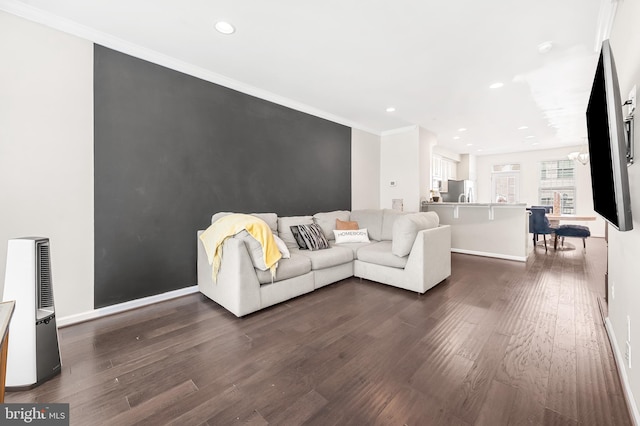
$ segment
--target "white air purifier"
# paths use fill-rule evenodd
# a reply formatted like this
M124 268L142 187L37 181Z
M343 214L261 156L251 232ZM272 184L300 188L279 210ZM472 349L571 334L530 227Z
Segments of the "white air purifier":
M61 369L53 294L49 242L48 238L27 237L8 240L8 246L3 301L16 300L15 308L9 331L9 339L6 378L6 389L10 391L31 389L59 373Z

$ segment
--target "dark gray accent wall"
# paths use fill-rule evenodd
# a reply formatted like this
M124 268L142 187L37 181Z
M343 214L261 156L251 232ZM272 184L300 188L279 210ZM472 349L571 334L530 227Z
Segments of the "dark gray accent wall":
M212 213L220 211L251 212L275 212L281 215L300 215L351 207L351 128L263 100L96 45L94 51L95 235L95 309L196 284L196 231L208 227Z

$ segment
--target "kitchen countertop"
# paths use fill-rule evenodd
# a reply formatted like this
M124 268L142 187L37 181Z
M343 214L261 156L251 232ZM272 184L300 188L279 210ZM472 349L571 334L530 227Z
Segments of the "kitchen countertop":
M525 262L528 255L528 245L529 241L527 223L526 203L509 204L505 203L473 203L440 202L422 204L421 211L434 212L438 215L440 224L451 226L451 251L464 254L492 257Z

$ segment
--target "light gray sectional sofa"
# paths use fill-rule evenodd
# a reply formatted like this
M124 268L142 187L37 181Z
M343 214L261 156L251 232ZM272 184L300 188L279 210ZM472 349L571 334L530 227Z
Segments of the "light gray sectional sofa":
M449 225L440 225L437 213L406 213L385 209L373 210L341 211L321 213L310 216L279 217L274 213L255 214L269 225L273 233L281 238L290 250L290 258L280 260L274 278L270 272L255 268L244 239L238 236L229 238L224 242L222 260L216 282L212 278L212 268L208 263L203 244L198 240L198 253L197 266L199 291L234 314L240 317L352 276L359 277L408 290L423 293L451 275L451 234ZM322 250L299 250L289 226L318 223L332 247ZM358 222L359 228L368 230L370 243L335 244L334 233L336 219ZM218 213L211 218L213 223L219 216L229 213Z

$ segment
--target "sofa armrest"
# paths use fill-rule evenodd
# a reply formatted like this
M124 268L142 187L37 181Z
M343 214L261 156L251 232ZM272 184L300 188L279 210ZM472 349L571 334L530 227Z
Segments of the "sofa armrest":
M405 270L412 281L417 280L421 286L422 293L451 275L451 229L449 225L440 225L438 227L419 231L412 247Z
M216 282L212 278L212 266L209 265L205 249L199 238L203 231L198 231L197 246L197 274L199 291L234 314L239 317L261 309L261 299L260 286L250 257L245 244L241 239L227 238L223 244L222 253L222 259Z

